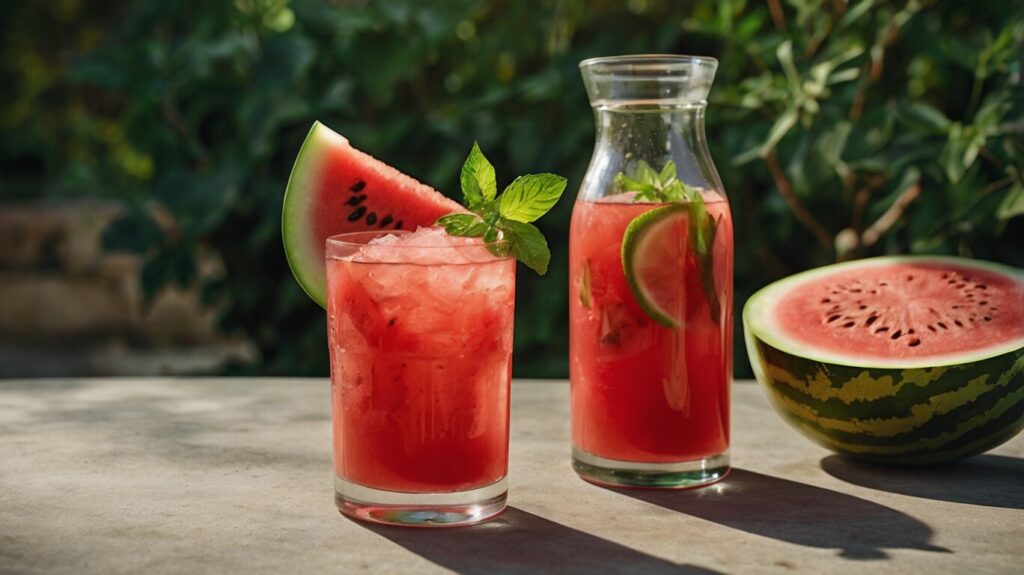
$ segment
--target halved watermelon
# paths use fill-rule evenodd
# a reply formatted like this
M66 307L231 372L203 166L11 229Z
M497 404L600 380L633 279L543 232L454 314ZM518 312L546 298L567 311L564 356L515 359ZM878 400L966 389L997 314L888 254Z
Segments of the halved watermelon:
M779 414L809 438L833 450L855 458L884 463L919 464L947 461L980 453L1005 442L1024 429L1024 271L992 263L955 257L910 256L874 258L822 267L778 281L750 297L743 312L747 348L753 369Z
M290 176L285 195L282 213L282 234L287 260L297 281L311 298L324 308L326 299L325 242L328 237L342 233L383 229L414 229L418 226L430 226L441 216L454 212L465 212L463 207L432 188L352 147L347 139L319 122L315 122L301 147Z

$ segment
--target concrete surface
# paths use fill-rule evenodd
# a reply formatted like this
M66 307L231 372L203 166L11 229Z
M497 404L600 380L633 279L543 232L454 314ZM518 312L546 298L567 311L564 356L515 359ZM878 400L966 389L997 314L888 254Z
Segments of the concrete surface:
M1021 573L1024 552L1024 436L989 454L935 469L900 470L862 466L834 457L791 431L774 415L755 384L734 385L733 474L718 486L684 492L612 491L581 482L569 468L567 383L517 381L514 385L509 510L498 520L481 526L447 531L373 527L342 518L332 503L328 385L325 380L265 379L0 380L0 573L135 573L332 572L345 573L770 573Z

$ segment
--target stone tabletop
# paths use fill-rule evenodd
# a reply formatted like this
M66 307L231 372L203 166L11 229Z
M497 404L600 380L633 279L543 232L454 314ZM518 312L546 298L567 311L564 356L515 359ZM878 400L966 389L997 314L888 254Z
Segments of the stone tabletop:
M515 381L513 391L509 510L491 524L451 530L420 530L364 525L338 515L332 500L328 382L320 379L107 379L99 380L0 380L0 573L134 573L330 572L341 573L791 573L1021 573L1024 563L1024 436L988 454L942 468L901 470L858 465L832 455L800 437L773 414L757 385L740 382L733 387L733 473L717 486L687 491L608 490L579 481L569 465L568 386L565 381Z

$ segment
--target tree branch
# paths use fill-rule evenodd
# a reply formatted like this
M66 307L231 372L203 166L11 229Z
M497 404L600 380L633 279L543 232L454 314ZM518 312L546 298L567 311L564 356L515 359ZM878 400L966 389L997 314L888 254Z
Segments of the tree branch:
M785 31L787 27L784 13L778 0L767 0L769 11L775 28L780 31Z
M850 121L858 119L862 114L867 88L881 77L885 53L888 47L896 41L900 29L909 19L914 12L920 8L915 2L912 5L892 18L889 24L876 41L870 50L870 60L863 65L849 116Z
M791 184L778 163L774 149L765 155L764 159L775 183L777 188L798 221L816 238L818 242L828 253L832 253L834 249L832 238L825 228L820 224L808 210L794 192Z
M863 247L871 247L900 220L907 207L920 195L921 189L920 184L915 184L906 188L889 208L866 230L861 235L859 244Z
M188 147L195 157L198 165L203 171L210 167L211 161L208 150L189 127L178 110L171 94L166 94L163 99L162 104L162 108L164 117L173 130L179 134L185 141Z

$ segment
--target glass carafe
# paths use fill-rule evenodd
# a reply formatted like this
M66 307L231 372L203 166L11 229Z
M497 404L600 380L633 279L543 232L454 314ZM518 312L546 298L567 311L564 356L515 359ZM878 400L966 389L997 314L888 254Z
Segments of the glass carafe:
M704 114L717 63L713 58L669 55L643 55L590 59L579 64L596 121L596 145L573 210L570 238L570 359L573 455L574 470L587 481L616 486L683 487L707 484L724 477L729 468L729 389L732 372L732 306L733 234L730 208L706 144Z

